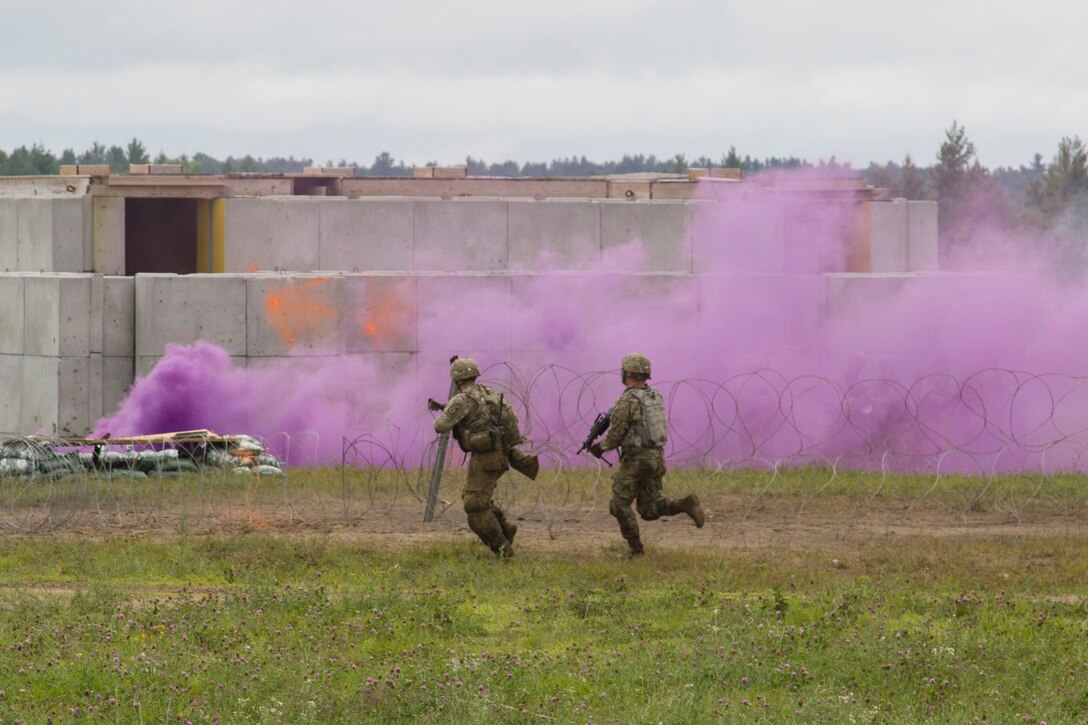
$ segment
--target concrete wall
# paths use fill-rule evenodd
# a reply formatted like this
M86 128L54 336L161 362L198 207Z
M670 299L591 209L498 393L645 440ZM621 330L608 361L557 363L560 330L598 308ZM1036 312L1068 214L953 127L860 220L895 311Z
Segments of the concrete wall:
M0 199L0 271L61 272L81 272L92 268L93 262L91 211L91 197L87 196L55 197L7 197Z

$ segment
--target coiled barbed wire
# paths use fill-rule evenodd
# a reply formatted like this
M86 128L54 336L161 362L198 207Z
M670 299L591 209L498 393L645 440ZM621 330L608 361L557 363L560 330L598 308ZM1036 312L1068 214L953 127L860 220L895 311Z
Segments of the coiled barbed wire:
M1088 377L990 368L960 377L945 373L924 375L909 383L876 377L844 383L820 374L789 376L772 369L758 369L716 381L696 378L653 382L666 398L670 440L665 453L670 468L684 470L708 488L744 469L756 472L731 516L742 522L772 496L786 493L795 501L794 517L810 516L814 503L829 496L848 470L872 473L842 516L845 522L873 512L907 516L929 501L964 520L985 499L1019 522L1025 505L1048 500L1050 483L1064 473L1083 473L1088 464ZM323 443L314 432L267 433L260 442L286 465L285 477L237 476L230 470L202 467L196 476L167 471L146 478L80 467L79 453L48 437L9 437L7 471L0 470L0 531L78 530L82 527L199 526L334 526L371 525L423 507L437 449L422 410L416 430L384 422L371 430L345 433L334 469L318 457ZM517 515L544 521L553 537L607 509L611 470L587 455L575 455L596 415L611 406L621 390L617 372L582 372L552 364L527 371L505 363L483 371L484 382L502 392L519 415L528 445L540 455L543 469L535 482L510 473L498 490L504 505ZM465 474L464 456L451 444L444 462L437 512L439 521L458 511L459 490ZM883 501L890 475L920 475L927 483L892 512ZM1032 485L1011 495L1001 487L1001 474L1032 474ZM21 457L44 461L32 476L16 462ZM957 476L970 476L975 483L961 490L949 483ZM803 479L792 472L806 468L822 471Z

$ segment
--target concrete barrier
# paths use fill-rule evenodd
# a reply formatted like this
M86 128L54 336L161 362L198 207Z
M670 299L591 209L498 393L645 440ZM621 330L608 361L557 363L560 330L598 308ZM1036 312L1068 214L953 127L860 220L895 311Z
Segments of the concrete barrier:
M710 274L778 273L784 271L784 220L782 203L772 202L732 201L728 202L693 202L692 207L692 272L699 275Z
M314 202L320 209L320 222L318 265L315 269L353 271L410 271L413 267L413 201L408 199L387 199L375 198L357 200L331 199Z
M691 240L691 205L686 202L653 202L635 203L624 201L601 202L601 260L599 268L605 271L630 272L663 272L690 273L692 269ZM621 251L617 249L636 241L642 244L641 252Z
M126 396L135 378L135 365L133 356L104 356L102 358L101 407L101 415L110 415L115 413Z
M460 350L473 349L496 354L501 358L509 354L512 318L511 279L505 276L477 275L451 275L447 276L421 276L418 281L418 326L419 344L425 347L427 339L456 339L464 346ZM457 355L457 349L448 352Z
M0 274L0 355L20 355L24 353L24 275L17 273Z
M0 197L0 272L15 272L20 270L18 258L18 199Z
M417 315L419 308L419 279L413 276L344 275L342 279L345 304L342 331L345 351L349 353L414 352L418 349L418 336Z
M225 200L224 272L250 272L264 270L282 270L298 272L309 272L319 267L319 206L306 197L282 197L278 198L230 198Z
M54 435L58 433L58 421L60 417L60 358L55 356L24 355L22 370L22 395L18 430L24 434L38 433ZM67 410L79 402L75 400L67 400L64 404Z
M342 349L341 332L345 311L343 280L337 276L305 275L260 275L246 277L245 352L249 358L297 355L334 355Z
M908 202L902 199L897 199L891 202L878 202L868 203L870 212L871 230L870 240L871 246L871 271L875 273L891 273L906 272L910 270L908 231Z
M91 353L93 336L91 331L93 275L87 274L28 274L23 277L24 291L24 353L28 355L49 356L85 356Z
M507 269L512 272L523 271L582 271L596 269L599 263L601 243L601 203L581 200L555 201L546 202L510 200L508 204L508 252Z
M167 343L191 344L198 340L205 340L221 347L230 355L244 357L246 353L246 277L237 275L223 274L192 275L142 274L135 277L135 353L137 357L162 356Z
M20 354L0 354L0 432L17 433L21 431L21 411L23 392L23 376L24 356Z
M909 201L908 206L907 226L909 269L914 271L936 272L939 268L938 225L938 203L931 201Z
M92 264L90 269L100 274L113 275L124 275L126 271L125 261L125 199L121 197L92 197Z
M488 200L466 199L446 201L417 201L413 202L414 218L414 246L413 269L419 271L482 272L499 272L506 269L508 260L507 241L508 212L506 200Z
M88 217L90 206L90 197L72 198L16 198L18 269L24 271L53 272L81 272L91 268L90 221Z
M135 352L135 277L105 276L102 278L102 354L108 357L126 357L131 359Z

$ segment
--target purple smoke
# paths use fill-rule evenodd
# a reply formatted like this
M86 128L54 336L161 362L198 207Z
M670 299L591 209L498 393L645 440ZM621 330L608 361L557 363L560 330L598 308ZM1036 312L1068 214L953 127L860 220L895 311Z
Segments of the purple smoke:
M533 439L545 450L570 459L594 414L610 405L621 390L617 369L623 353L639 350L653 358L654 380L669 402L672 460L705 465L765 465L842 460L848 466L977 471L1083 467L1080 454L1088 440L1088 382L1082 380L1088 353L1079 336L1088 321L1088 293L1063 283L1044 263L1017 252L1039 246L991 223L948 258L955 271L913 275L825 276L851 264L856 205L784 195L767 181L765 193L744 184L745 196L692 207L690 251L702 275L681 271L689 261L634 241L577 261L594 271L572 271L553 255L541 255L537 268L525 274L429 277L419 283L416 355L289 358L241 369L213 345L172 346L150 375L137 381L118 412L98 423L95 432L118 435L198 428L311 441L305 457L339 463L345 442L365 435L368 445L399 452L412 465L433 435L423 403L448 391L447 360L453 353L478 359L487 380L508 391ZM677 263L676 274L638 274L652 256L656 262ZM799 187L819 181L810 175L785 179Z

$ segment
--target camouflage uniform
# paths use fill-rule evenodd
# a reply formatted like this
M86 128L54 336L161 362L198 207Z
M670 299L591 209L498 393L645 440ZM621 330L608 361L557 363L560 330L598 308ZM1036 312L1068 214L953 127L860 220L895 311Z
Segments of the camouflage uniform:
M643 551L638 522L631 506L635 501L639 516L647 521L681 513L687 513L701 529L706 520L697 495L691 494L682 499L666 499L663 494L663 479L667 470L662 449L667 441L664 401L660 393L647 385L630 385L624 391L610 412L607 434L595 447L594 455L617 448L621 450L619 467L613 475L612 498L609 505L610 512L618 521L621 534L628 543L632 555L641 555ZM636 353L624 357L623 373L625 380L631 372L649 378L650 364L648 359Z
M498 403L500 395L486 386L473 382L461 387L460 391L450 399L434 422L434 430L441 434L452 431L461 446L470 456L466 483L462 492L463 503L470 529L494 552L501 556L512 556L511 544L517 529L516 524L508 522L502 510L494 504L493 497L498 479L509 469L507 452L521 440L509 441L500 435L498 441L493 434L494 420L492 406ZM461 382L456 376L458 362L472 363L468 370L478 372L474 362L466 358L454 362L454 382ZM516 417L511 409L507 415Z

